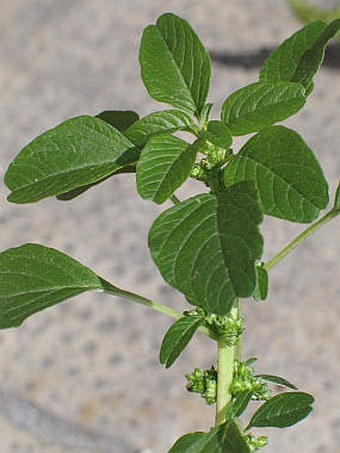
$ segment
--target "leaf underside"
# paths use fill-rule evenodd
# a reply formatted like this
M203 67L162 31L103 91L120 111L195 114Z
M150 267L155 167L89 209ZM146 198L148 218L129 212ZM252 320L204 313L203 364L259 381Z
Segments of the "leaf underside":
M227 189L218 196L211 194L202 194L189 199L167 210L157 218L149 233L149 245L152 256L163 277L168 283L182 292L190 302L214 313L223 315L228 313L237 297L248 297L253 293L256 284L255 261L261 257L263 241L257 227L262 222L262 214L258 204L256 191L252 183L242 183Z
M226 168L224 176L226 185L230 185L243 181L253 181L256 185L264 213L276 217L300 223L309 223L317 218L321 209L325 208L329 202L328 191L328 186L318 162L312 152L297 133L282 126L275 126L263 130L249 140Z

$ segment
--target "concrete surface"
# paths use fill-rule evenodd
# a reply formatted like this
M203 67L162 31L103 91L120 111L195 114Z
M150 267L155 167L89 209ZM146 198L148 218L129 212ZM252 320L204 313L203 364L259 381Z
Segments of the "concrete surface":
M209 367L214 361L215 352L206 338L197 338L174 367L166 372L158 363L159 345L169 322L163 317L131 303L110 297L89 294L50 309L28 320L21 328L0 332L0 453L121 452L165 452L179 436L191 430L209 429L214 411L204 407L199 398L185 392L183 375L195 366ZM111 0L0 0L0 75L1 173L22 147L39 133L65 119L83 113L95 114L105 109L134 109L143 115L158 106L148 98L140 80L137 58L139 42L143 28L165 10L179 13L189 19L210 50L248 52L277 44L300 26L282 0L211 0L207 1ZM248 329L245 340L246 355L257 356L260 371L281 374L316 396L315 412L304 423L286 430L269 430L270 444L264 451L271 453L338 453L340 441L339 384L339 222L333 222L320 231L272 272L270 298L265 304L243 301ZM149 256L146 244L147 230L161 209L137 197L133 175L111 179L72 203L63 203L50 199L34 205L17 206L6 203L6 188L1 184L0 216L2 228L0 246L1 250L30 240L63 250L119 285L181 309L185 307L181 296L163 283ZM323 69L316 81L316 89L305 110L286 123L301 132L320 160L333 192L340 173L338 108L340 99L339 72ZM211 98L218 106L231 91L257 79L257 72L215 64ZM279 220L267 219L263 230L267 240L265 257L270 257L291 239L302 228ZM195 184L181 192L182 197L197 190Z

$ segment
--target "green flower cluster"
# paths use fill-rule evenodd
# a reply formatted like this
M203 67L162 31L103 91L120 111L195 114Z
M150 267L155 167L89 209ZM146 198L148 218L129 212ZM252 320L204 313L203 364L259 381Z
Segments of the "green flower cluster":
M237 345L239 337L241 336L244 330L243 323L243 318L236 314L231 312L226 316L220 316L213 314L206 316L205 320L208 326L214 333L219 338L223 337L225 339L225 343L229 346L233 346Z
M211 368L203 371L196 367L193 372L190 373L185 376L187 380L187 391L200 394L206 401L208 405L213 405L216 401L217 379L217 373L213 365Z
M271 393L265 381L260 377L254 375L254 368L247 361L241 362L236 360L234 363L234 375L230 390L233 397L240 393L250 391L252 392L252 400L267 400L271 397Z
M262 436L258 437L258 438L251 434L244 436L245 441L246 441L251 452L254 452L266 446L268 441L267 437L266 436Z

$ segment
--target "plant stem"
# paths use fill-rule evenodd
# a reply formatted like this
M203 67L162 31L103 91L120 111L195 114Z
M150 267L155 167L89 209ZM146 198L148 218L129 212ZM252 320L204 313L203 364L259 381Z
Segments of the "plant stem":
M273 267L286 256L310 236L324 225L334 218L340 214L338 210L333 209L330 211L314 223L301 233L269 261L265 264L265 268L268 270Z
M159 303L153 301L149 299L135 293L118 288L114 286L105 280L100 278L104 291L108 294L127 299L138 303L148 307L171 318L177 320L184 316L179 312L171 308ZM204 326L199 326L198 331L209 338L216 339L212 332L208 328Z
M217 341L218 347L217 370L217 394L216 409L215 426L218 426L225 422L226 418L226 413L228 406L231 402L231 398L230 387L233 379L234 359L234 346L226 346L225 340L222 338Z

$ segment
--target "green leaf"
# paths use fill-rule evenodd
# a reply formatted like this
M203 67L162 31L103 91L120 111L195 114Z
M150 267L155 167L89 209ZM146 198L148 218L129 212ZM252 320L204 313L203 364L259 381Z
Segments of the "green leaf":
M134 165L127 165L118 170L112 174L111 174L100 180L90 184L83 186L78 187L70 191L57 195L57 199L61 201L69 201L81 195L87 191L88 190L100 184L110 178L116 175L130 173L135 173L136 169Z
M339 181L335 196L334 201L333 209L337 211L340 210L340 183Z
M136 112L132 111L104 111L99 114L95 116L104 121L112 126L120 132L123 133L134 123L139 120L139 116Z
M216 428L212 428L209 433L200 432L192 433L182 436L169 451L169 453L246 453L250 453L250 450L239 429L235 421L231 420L226 423Z
M24 148L11 164L5 176L5 183L12 192L8 198L9 202L24 203L34 202L47 197L64 193L99 181L128 165L138 160L138 152L132 143L118 131L100 119L88 116L81 116L64 122L58 126L44 133L34 140Z
M236 417L240 417L247 407L249 403L251 400L253 393L252 391L247 391L238 394L232 404L228 407L227 414L227 419L232 419Z
M324 55L324 49L328 42L336 33L340 25L340 18L327 25L323 22L319 21L313 22L304 27L289 38L273 52L269 56L260 72L260 81L277 81L281 80L301 83L308 91L308 95L312 90L312 81L313 77L321 65Z
M313 410L312 405L314 402L314 398L309 394L301 392L289 392L277 395L265 402L255 413L251 419L248 428L253 427L274 427L283 428L293 425L308 416L311 411Z
M147 141L153 136L165 133L173 133L177 131L190 129L193 123L190 117L185 113L178 110L164 110L166 111L155 112L142 118L131 126L130 126L125 135L129 140L138 146L144 146Z
M261 203L265 214L299 223L309 223L317 218L321 209L325 208L329 202L328 191L328 186L318 162L312 152L297 133L282 126L274 126L260 132L249 140L226 168L224 176L226 185L231 185L241 181L254 181L258 190Z
M231 146L232 142L232 137L228 128L222 122L213 120L208 123L207 130L200 133L200 136L204 138L217 147L227 149Z
M161 347L160 354L160 362L168 368L173 364L188 344L202 322L202 318L199 316L184 316L175 322L169 329L164 337Z
M279 82L257 82L240 89L229 96L223 103L221 116L222 120L228 127L234 136L243 135L250 133L259 131L298 112L304 105L306 101L304 87L297 83L277 81Z
M0 253L0 329L19 326L27 317L46 308L89 290L97 290L102 288L101 279L89 269L78 262L59 251L36 244L26 244Z
M142 152L136 168L137 184L138 191L142 198L150 200L160 204L167 200L175 191L179 187L184 183L189 176L197 155L197 148L194 146L174 136L167 134L163 134L150 139L145 146Z
M261 264L257 265L256 264L257 280L257 284L256 289L254 295L255 300L259 301L263 301L267 299L268 293L268 284L269 282L268 273L265 267Z
M142 79L151 97L158 101L167 103L190 114L199 114L204 106L209 90L211 74L210 56L196 34L185 20L173 14L168 13L161 16L157 21L156 25L150 25L144 31L140 51L140 59Z
M237 297L248 297L253 293L256 285L255 261L261 257L263 241L257 227L262 222L262 215L257 199L257 193L252 183L242 183L226 189L217 196L212 194L201 194L180 203L161 214L154 223L149 234L149 245L152 256L163 277L169 284L178 289L194 304L202 307L209 312L225 315L229 312Z
M277 385L284 386L293 390L297 390L297 388L296 386L285 379L281 377L273 375L265 374L261 374L254 377L256 377L262 378L264 380L273 383Z

